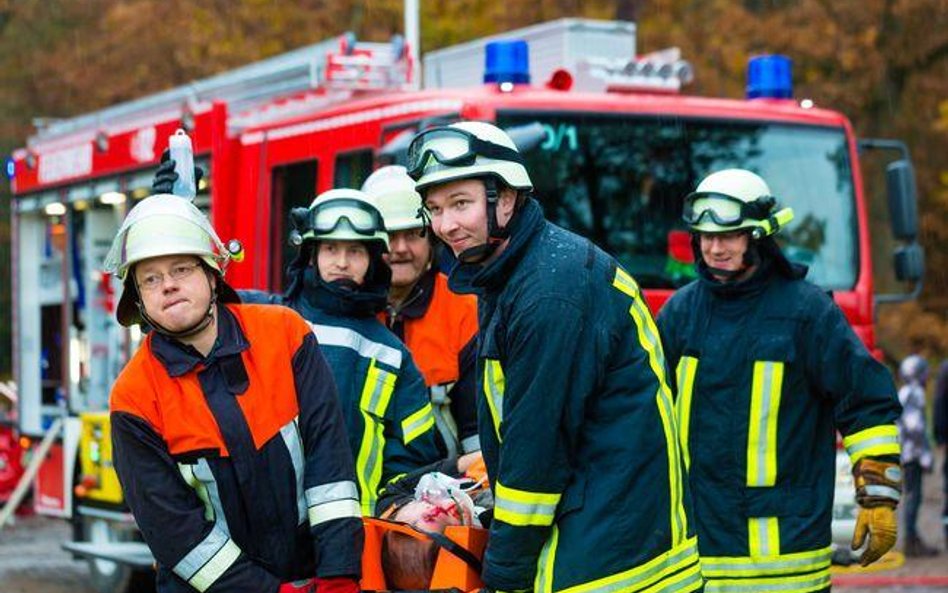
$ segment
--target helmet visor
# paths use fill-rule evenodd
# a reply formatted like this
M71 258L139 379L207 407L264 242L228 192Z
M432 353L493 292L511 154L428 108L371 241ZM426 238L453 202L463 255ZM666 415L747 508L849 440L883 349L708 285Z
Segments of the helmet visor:
M739 225L747 219L760 220L767 218L769 211L774 204L774 199L769 196L764 196L751 202L745 202L727 194L712 192L694 192L686 197L684 204L682 218L688 225L696 225L704 220L709 219L718 225L727 227Z
M384 231L385 227L380 214L378 210L363 202L352 199L335 199L319 205L311 210L311 217L310 222L312 230L318 235L332 232L345 220L355 232L371 237L378 231Z
M523 159L519 152L510 148L482 140L466 130L448 127L431 128L416 136L409 145L407 169L409 175L417 181L427 171L437 168L469 166L474 164L477 156L515 162L523 164Z

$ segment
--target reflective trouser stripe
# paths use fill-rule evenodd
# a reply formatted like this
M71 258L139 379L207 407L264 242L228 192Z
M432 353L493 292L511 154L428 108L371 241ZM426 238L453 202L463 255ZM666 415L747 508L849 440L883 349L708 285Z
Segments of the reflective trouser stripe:
M403 437L403 443L407 446L416 438L420 436L433 427L435 422L432 407L430 403L426 403L421 409L410 415L403 421L401 425Z
M740 579L708 579L705 586L705 593L754 593L769 592L778 593L806 593L824 590L830 586L831 582L829 570L803 575Z
M308 511L309 525L314 526L336 519L351 517L357 518L361 517L357 484L352 481L340 481L312 487L306 490L305 495Z
M686 593L700 589L703 582L695 537L690 539L640 566L596 580L560 590L561 593ZM551 573L552 566L544 568ZM552 581L552 575L543 577ZM543 593L550 593L550 590L539 590Z
M514 489L506 486L498 481L494 491L495 504L494 511L494 518L512 525L523 526L547 526L552 525L557 507L562 496L562 493L545 493Z
M280 430L281 435L289 452L293 466L296 480L296 493L299 525L306 521L307 513L307 507L304 492L304 481L305 465L302 440L298 426L298 418L294 418L292 421L283 426Z
M499 360L493 360L489 359L485 361L483 388L487 403L491 414L491 418L498 440L501 441L500 428L502 420L503 408L503 402L505 387L505 378L503 370Z
M238 558L241 552L238 546L224 533L216 527L181 560L174 566L173 572L197 590L203 592L215 583L220 577Z
M686 468L690 468L690 451L689 446L690 418L695 378L698 364L698 358L687 356L682 356L679 361L676 371L676 378L678 390L678 397L676 401L676 409L678 422L679 440Z
M755 361L754 366L747 446L747 475L746 484L751 487L772 486L776 483L777 467L777 424L781 395L784 366L783 362Z
M617 267L612 286L633 299L629 311L637 330L638 341L647 354L650 366L658 382L657 404L665 433L669 482L670 523L672 535L672 544L676 545L683 541L687 530L687 519L683 502L683 487L680 471L678 441L678 430L676 426L671 391L668 386L665 374L665 361L657 329L650 313L641 298L637 285L632 277L622 269Z
M374 358L370 363L360 400L360 410L363 416L364 431L356 461L356 471L361 492L361 506L363 515L370 516L374 514L383 467L384 437L384 426L381 419L384 418L394 390L395 379L394 375L377 367Z
M734 578L757 577L811 573L823 570L828 570L831 562L832 548L828 547L816 550L763 557L717 557L703 556L701 559L703 572L706 578Z
M887 455L900 456L900 447L898 437L898 430L895 424L871 427L844 437L843 443L853 465L864 457L873 457Z

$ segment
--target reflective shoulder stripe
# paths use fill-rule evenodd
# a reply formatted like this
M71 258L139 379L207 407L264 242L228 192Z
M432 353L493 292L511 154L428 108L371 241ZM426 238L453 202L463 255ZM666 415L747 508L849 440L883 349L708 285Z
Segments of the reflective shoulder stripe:
M305 465L302 440L298 425L298 416L279 429L292 461L296 480L296 491L298 518L300 524L304 523L306 516L306 506L303 489L304 487L304 481Z
M358 488L354 481L338 481L317 486L307 489L305 493L310 526L315 526L333 520L341 518L361 518Z
M498 441L501 441L500 430L503 412L503 402L505 387L505 378L502 366L499 360L489 359L485 361L483 386L484 392L491 416L492 421Z
M687 593L699 590L703 582L697 547L696 538L690 538L681 544L634 568L589 582L563 589L558 593Z
M759 557L715 557L705 556L701 558L703 574L710 579L760 577L814 573L820 571L828 571L831 563L832 547L828 547L810 551Z
M394 368L401 368L402 360L402 352L395 348L371 340L359 333L349 328L316 324L310 324L320 344L348 348L354 350L364 357L374 359Z
M695 357L687 356L681 356L676 371L676 381L678 389L678 397L676 401L676 408L678 423L679 439L686 467L690 469L690 451L689 446L690 418L695 379L699 360Z
M615 276L613 280L613 286L625 294L633 298L637 298L639 296L640 292L638 285L631 275L620 267L617 267Z
M557 506L562 496L562 493L545 493L514 489L506 486L498 481L494 493L495 499L494 518L509 524L519 526L550 526L553 522Z
M753 372L751 402L746 456L747 468L746 485L751 487L772 486L776 484L777 468L777 440L778 416L781 397L784 363L767 361L754 361Z
M425 403L425 405L417 411L406 418L401 424L403 439L403 443L407 446L416 438L422 435L433 427L435 421L431 403Z
M892 424L871 427L844 437L843 443L853 465L864 457L871 457L887 455L900 455L900 449L897 426Z
M204 591L214 584L239 557L241 550L231 538L215 527L210 533L181 560L173 567L173 572L200 592Z

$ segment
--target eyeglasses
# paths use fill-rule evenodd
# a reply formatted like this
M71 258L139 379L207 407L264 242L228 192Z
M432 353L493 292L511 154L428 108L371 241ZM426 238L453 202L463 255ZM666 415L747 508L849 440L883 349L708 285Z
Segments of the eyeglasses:
M769 196L762 196L750 202L745 202L730 195L713 192L694 192L687 196L684 203L682 219L689 225L695 225L708 217L715 223L722 226L735 226L748 219L755 220L762 220L767 218L776 203L775 197Z
M409 145L407 168L408 174L416 181L422 177L432 158L438 163L447 167L469 166L474 164L477 156L520 163L524 162L519 152L513 149L483 140L465 130L449 127L436 127L418 134Z
M197 268L201 267L201 263L196 262L188 264L179 264L174 266L166 273L162 273L158 272L147 275L137 283L140 290L147 292L155 291L162 286L166 275L175 281L181 281L189 277Z

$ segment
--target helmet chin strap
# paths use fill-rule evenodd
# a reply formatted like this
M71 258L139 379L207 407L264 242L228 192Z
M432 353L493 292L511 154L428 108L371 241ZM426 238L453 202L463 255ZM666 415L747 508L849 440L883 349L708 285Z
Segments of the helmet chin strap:
M486 243L469 248L461 252L457 257L458 261L464 264L478 264L483 262L491 256L510 235L507 227L498 226L496 213L499 200L499 193L497 181L492 175L482 179L485 186L485 191L487 199L487 214L488 236Z
M210 325L214 319L213 315L217 299L217 294L216 289L210 280L208 271L204 270L211 292L211 296L207 310L204 316L198 321L190 327L176 332L168 329L159 324L148 316L140 298L136 299L136 304L139 310L141 317L157 332L167 337L174 339L186 338L197 334L202 331Z

